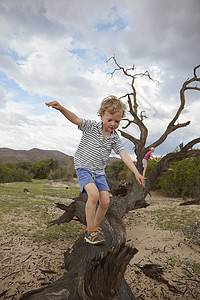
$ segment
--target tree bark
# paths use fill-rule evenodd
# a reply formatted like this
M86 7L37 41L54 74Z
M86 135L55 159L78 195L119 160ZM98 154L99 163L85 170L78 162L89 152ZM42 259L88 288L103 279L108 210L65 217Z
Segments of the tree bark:
M39 300L85 300L93 299L96 300L109 300L113 299L120 300L136 300L123 276L127 265L132 257L137 253L137 250L127 246L123 245L114 248L110 248L108 242L104 245L99 246L87 244L82 237L77 240L72 249L65 253L65 262L66 272L63 277L58 280L54 283L46 287L36 290L31 291L23 295L20 299Z

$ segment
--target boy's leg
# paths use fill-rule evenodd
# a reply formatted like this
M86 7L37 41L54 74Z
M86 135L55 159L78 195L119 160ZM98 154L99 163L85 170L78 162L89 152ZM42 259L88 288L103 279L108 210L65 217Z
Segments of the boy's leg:
M86 242L93 244L101 244L105 242L105 238L101 235L99 234L98 229L95 225L95 215L97 202L99 199L99 192L95 184L93 183L88 183L84 187L88 195L88 199L85 207L86 219L87 224L87 228L85 232L85 238Z
M85 231L85 238L86 242L93 244L101 244L105 242L105 239L99 234L98 229L99 228L95 228L94 223L96 209L97 203L99 199L99 191L94 182L95 176L93 178L91 173L87 170L80 168L76 170L81 192L84 190L87 192L88 198L85 208L86 219L87 227Z
M109 192L107 191L100 191L99 194L99 205L97 210L96 213L94 221L94 225L95 227L99 227L99 226L105 215L107 211L109 204L110 201L109 196Z
M95 226L95 216L96 206L99 199L99 192L95 184L93 183L89 183L84 186L86 187L84 187L87 193L88 197L85 208L86 218L87 225L87 229L93 229Z

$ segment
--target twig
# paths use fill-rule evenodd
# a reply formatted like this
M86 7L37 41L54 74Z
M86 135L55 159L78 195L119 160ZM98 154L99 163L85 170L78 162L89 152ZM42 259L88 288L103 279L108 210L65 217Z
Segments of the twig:
M193 250L199 253L200 253L200 251L196 249L190 245L185 242L180 242L179 241L178 246L181 246L181 244L184 244L189 247Z
M29 255L26 259L21 262L22 263L23 263L29 259L32 255Z
M16 274L20 272L22 270L17 270L19 271L16 271L4 276L5 277L0 278L3 280L8 277L14 274Z
M41 269L39 270L43 273L56 274L57 274L57 272L52 270L45 270Z
M0 295L0 298L8 292L10 290L6 289L8 290L4 290Z

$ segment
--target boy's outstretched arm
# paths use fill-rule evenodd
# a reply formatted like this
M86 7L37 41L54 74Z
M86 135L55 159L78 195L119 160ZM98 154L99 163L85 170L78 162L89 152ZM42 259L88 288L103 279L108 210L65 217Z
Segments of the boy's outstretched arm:
M119 153L119 154L121 158L123 161L127 166L134 174L136 178L139 183L140 184L141 184L144 189L145 185L145 181L144 178L139 172L135 166L131 158L125 150L124 150Z
M55 109L60 111L69 121L79 126L80 126L82 121L81 118L80 118L72 112L68 110L59 103L56 101L53 101L45 103L48 107L51 107Z

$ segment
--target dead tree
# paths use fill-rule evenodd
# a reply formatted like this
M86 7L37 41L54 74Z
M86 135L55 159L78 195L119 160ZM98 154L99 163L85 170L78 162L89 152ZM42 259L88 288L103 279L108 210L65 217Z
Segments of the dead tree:
M112 193L109 209L101 225L106 237L106 244L99 246L88 245L85 241L84 243L83 234L66 253L64 258L66 270L65 275L51 285L23 294L20 299L43 300L53 299L62 300L109 300L113 299L124 300L134 300L135 298L124 278L124 274L127 265L137 250L126 245L126 231L122 220L126 213L137 208L146 207L145 197L152 186L160 175L164 172L169 170L169 166L176 161L179 161L185 158L200 155L200 150L193 149L193 146L200 142L200 138L196 138L185 145L180 147L180 151L168 154L163 157L148 177L146 181L146 185L144 189L140 186L133 175L129 179L126 192L118 185L114 186L113 182L109 182ZM112 77L116 71L122 71L125 76L131 78L131 85L132 91L121 97L127 98L130 113L133 118L132 120L126 119L127 125L122 129L125 129L132 124L136 125L140 133L140 139L134 137L122 130L120 130L122 136L130 140L135 145L135 153L137 157L137 167L141 173L142 167L142 159L150 147L156 148L166 140L169 134L180 128L188 126L190 122L180 123L176 123L185 105L185 91L191 89L199 91L198 86L191 86L190 84L198 84L200 79L197 75L197 71L200 66L194 67L194 76L186 81L183 85L180 91L180 105L175 116L168 125L165 131L158 140L154 142L150 145L146 145L148 135L148 131L143 121L146 116L143 111L139 113L136 90L134 84L136 78L146 76L151 80L153 80L148 72L133 75L135 68L125 69L119 65L114 57L112 57L117 67L113 72ZM85 210L86 196L81 195L68 206L57 203L57 207L64 211L63 215L58 219L51 222L50 226L59 225L64 222L69 222L73 219L86 225L85 214Z
M133 143L137 160L136 165L139 171L142 173L142 160L145 155L149 150L152 147L156 148L163 143L171 133L178 129L188 126L191 122L189 121L182 123L177 123L178 119L185 107L185 91L190 90L200 91L200 87L198 85L200 81L200 78L197 73L200 69L200 65L196 66L193 70L193 77L192 77L184 82L180 91L180 104L175 115L169 123L166 128L164 132L157 140L147 146L146 144L148 136L148 130L143 121L144 117L148 117L144 115L144 111L139 112L139 107L137 99L137 95L135 87L135 79L142 77L146 77L150 80L156 81L150 75L148 71L141 73L135 73L135 66L127 69L119 65L115 57L113 56L108 60L113 60L117 67L111 74L113 77L115 72L120 71L126 76L131 79L131 87L132 91L120 97L121 98L127 98L129 111L131 115L132 119L123 119L128 123L120 131L121 135L125 138L129 140ZM180 161L188 157L196 157L200 155L200 150L191 148L200 142L200 137L198 137L191 141L184 146L183 147L183 143L179 146L180 150L175 153L170 153L164 156L157 165L153 171L148 177L146 181L146 192L150 189L156 181L159 176L165 172L170 173L169 166L175 162ZM127 128L133 124L138 127L139 134L139 138L136 138L123 130Z

